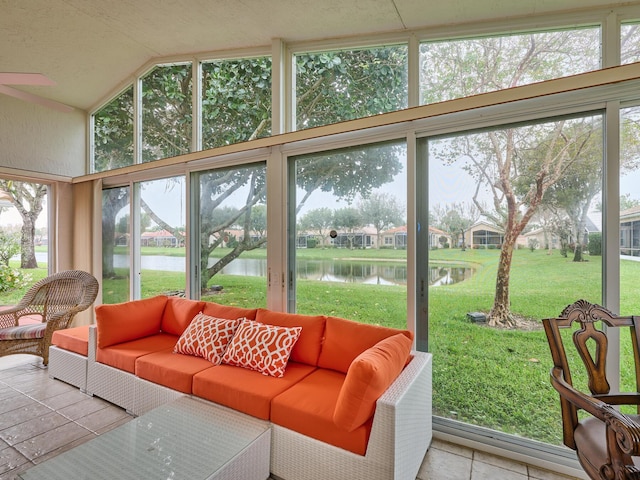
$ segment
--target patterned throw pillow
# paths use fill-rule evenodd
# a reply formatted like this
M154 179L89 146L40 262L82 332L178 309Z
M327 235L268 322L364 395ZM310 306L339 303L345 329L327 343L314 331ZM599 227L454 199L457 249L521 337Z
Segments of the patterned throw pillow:
M238 326L243 319L229 320L208 316L200 312L195 317L180 337L174 348L174 352L202 357L217 365L221 362L224 353Z
M302 327L282 327L264 324L249 320L245 320L240 324L223 357L222 362L231 365L238 366L257 371L263 374L279 378L283 377L290 354L302 331Z

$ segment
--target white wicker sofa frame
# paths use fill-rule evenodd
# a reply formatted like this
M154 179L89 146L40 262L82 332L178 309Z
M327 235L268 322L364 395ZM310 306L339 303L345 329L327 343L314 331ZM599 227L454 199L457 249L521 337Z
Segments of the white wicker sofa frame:
M415 480L417 474L432 437L431 420L431 381L432 359L431 354L413 351L409 362L397 378L377 401L371 430L365 455L360 455L270 422L272 434L271 443L271 473L274 478L286 480L317 480L329 478L338 478L358 480ZM124 408L133 415L140 415L182 396L196 396L183 393L139 377L131 373L97 361L97 327L92 325L89 329L88 352L85 369L81 367L82 373L86 372L86 381L77 386L85 386L88 394L100 397ZM70 372L78 368L76 354L57 348L56 356L52 356L53 370Z

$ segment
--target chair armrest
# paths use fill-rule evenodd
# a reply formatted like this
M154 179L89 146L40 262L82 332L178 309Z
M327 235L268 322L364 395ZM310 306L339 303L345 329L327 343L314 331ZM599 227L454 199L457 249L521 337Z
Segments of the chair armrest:
M21 307L15 307L5 309L0 311L0 328L7 328L19 325L18 324L18 320L20 316L19 313L24 309Z
M584 410L593 416L605 423L607 430L612 430L615 434L615 444L620 451L627 455L636 456L640 455L640 425L628 416L618 411L611 405L597 398L594 398L579 391L565 381L562 375L562 370L558 367L554 367L551 371L551 381L554 387L561 395L565 399L577 407ZM612 446L609 442L609 455L616 453L611 451Z

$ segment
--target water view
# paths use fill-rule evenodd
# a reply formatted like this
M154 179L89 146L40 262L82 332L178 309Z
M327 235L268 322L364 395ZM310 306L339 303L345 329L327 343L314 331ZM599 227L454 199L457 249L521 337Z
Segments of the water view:
M350 261L346 260L304 260L298 259L297 264L297 279L344 283L353 283L387 285L407 285L407 266L403 263ZM449 285L464 281L473 275L474 269L460 265L432 264L429 268L429 284L433 286ZM221 274L245 276L259 276L266 277L267 273L266 259L248 259L238 258L223 268ZM177 257L157 255L141 256L141 268L145 270L166 271L185 271L185 257ZM114 268L128 268L128 257L125 255L114 255ZM211 259L210 266L216 260Z

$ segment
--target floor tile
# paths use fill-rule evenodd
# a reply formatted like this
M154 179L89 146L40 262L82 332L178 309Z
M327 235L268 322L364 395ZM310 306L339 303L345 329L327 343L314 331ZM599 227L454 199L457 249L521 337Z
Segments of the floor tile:
M40 417L52 412L52 410L46 406L36 401L33 401L26 405L9 411L4 413L0 414L0 431Z
M474 461L472 467L471 476L471 480L527 480L529 476L525 473L520 473L494 465L478 461Z
M45 455L81 438L91 438L95 436L82 427L73 422L69 422L20 443L16 444L15 447L19 452L30 460L36 463Z
M430 480L434 479L443 480L469 480L471 475L472 461L470 457L461 456L447 451L434 448L430 448L422 464L417 477L420 480Z
M21 465L28 463L28 459L21 454L15 449L12 447L7 447L0 450L0 474L4 474L10 471L15 469Z
M33 418L31 420L18 424L0 431L0 438L12 446L53 430L71 421L67 418L53 411L49 411L49 413Z

